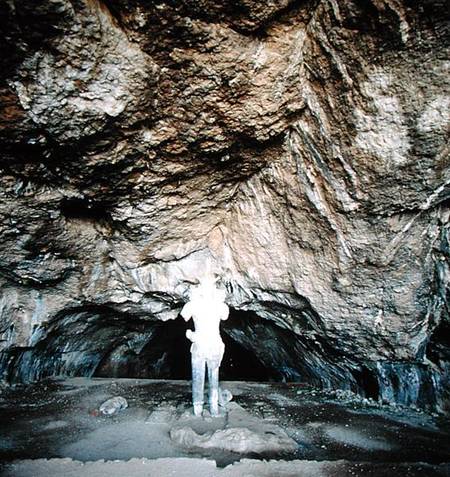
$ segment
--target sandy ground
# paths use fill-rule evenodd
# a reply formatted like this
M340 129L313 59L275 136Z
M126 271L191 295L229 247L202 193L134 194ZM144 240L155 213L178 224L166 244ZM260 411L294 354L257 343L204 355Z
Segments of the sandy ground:
M0 460L4 466L1 475L18 477L33 476L174 476L342 476L368 475L450 476L450 425L441 418L421 412L376 405L359 400L350 395L319 392L294 384L265 384L232 382L224 384L235 396L226 413L218 418L211 418L206 410L203 418L194 418L190 404L190 387L188 382L121 379L96 379L75 378L64 380L51 380L32 385L4 389L0 396ZM114 396L124 396L130 407L112 416L99 415L98 409L105 400Z

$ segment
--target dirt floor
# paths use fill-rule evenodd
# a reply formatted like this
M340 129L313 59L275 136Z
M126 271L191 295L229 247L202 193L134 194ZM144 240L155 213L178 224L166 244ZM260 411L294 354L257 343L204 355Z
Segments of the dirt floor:
M0 396L0 459L3 469L1 475L10 477L41 476L179 476L183 477L276 476L450 476L450 423L443 418L422 412L377 405L349 394L320 392L295 384L266 384L231 382L222 384L235 395L226 412L218 418L211 418L206 410L203 418L194 418L190 404L190 383L183 381L156 381L152 380L71 378L64 380L50 380L31 385L4 388ZM130 407L111 416L104 416L97 411L104 401L115 396L124 396Z

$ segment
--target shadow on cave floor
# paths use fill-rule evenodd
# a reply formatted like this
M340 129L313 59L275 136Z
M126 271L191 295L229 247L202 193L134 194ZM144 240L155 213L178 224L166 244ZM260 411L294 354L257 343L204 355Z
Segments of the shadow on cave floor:
M450 462L450 425L429 414L409 410L368 405L349 396L341 398L297 384L228 382L221 384L234 394L233 401L263 422L277 425L297 442L297 450L291 453L263 454L248 453L238 454L216 450L182 449L171 443L167 432L161 426L164 420L155 422L148 418L155 409L190 410L190 383L186 381L150 380L137 379L71 378L63 380L52 379L29 385L17 385L4 389L0 399L0 461L4 463L19 459L58 458L67 457L83 462L104 459L110 461L145 457L152 460L161 457L201 457L215 460L219 466L225 466L243 458L321 461L346 461L348 465L359 463L361 469L372 470L371 475L383 475L406 462L411 466L408 473L399 475L446 475L450 468L437 465ZM111 397L121 395L129 402L129 408L111 417L99 415L97 410L102 402ZM422 473L419 463L425 463L426 472ZM361 475L357 472L343 475Z

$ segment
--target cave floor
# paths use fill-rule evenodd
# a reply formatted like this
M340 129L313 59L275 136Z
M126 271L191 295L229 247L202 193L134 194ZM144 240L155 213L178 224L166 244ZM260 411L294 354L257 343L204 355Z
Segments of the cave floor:
M316 391L298 384L269 384L234 382L222 383L222 387L230 390L235 395L228 415L214 419L210 417L194 418L190 413L190 382L124 379L73 378L63 380L53 379L30 385L19 385L3 388L0 398L0 458L3 468L2 475L19 477L32 476L138 476L163 475L223 477L247 475L275 476L353 476L358 475L383 476L387 475L438 476L450 475L450 423L441 417L417 411L376 405L347 394ZM233 419L233 427L252 428L280 442L277 430L294 441L295 449L254 450L251 442L240 442L241 450L237 452L181 444L171 439L170 430L185 424L201 436L229 426ZM98 411L100 404L112 396L124 396L130 407L111 416L102 416Z

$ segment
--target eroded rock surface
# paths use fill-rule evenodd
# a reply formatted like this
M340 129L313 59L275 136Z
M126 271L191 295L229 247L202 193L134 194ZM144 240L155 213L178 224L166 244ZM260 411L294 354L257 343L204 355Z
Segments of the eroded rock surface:
M329 387L349 389L389 401L446 408L449 373L449 160L448 137L449 109L448 12L444 1L314 1L167 2L74 0L2 1L0 136L2 142L0 204L1 367L4 379L31 380L56 373L93 375L106 354L140 353L152 334L155 321L175 319L186 298L187 287L207 268L221 274L237 319L224 331L271 368L279 379L293 379ZM160 369L166 360L162 351L151 366Z

